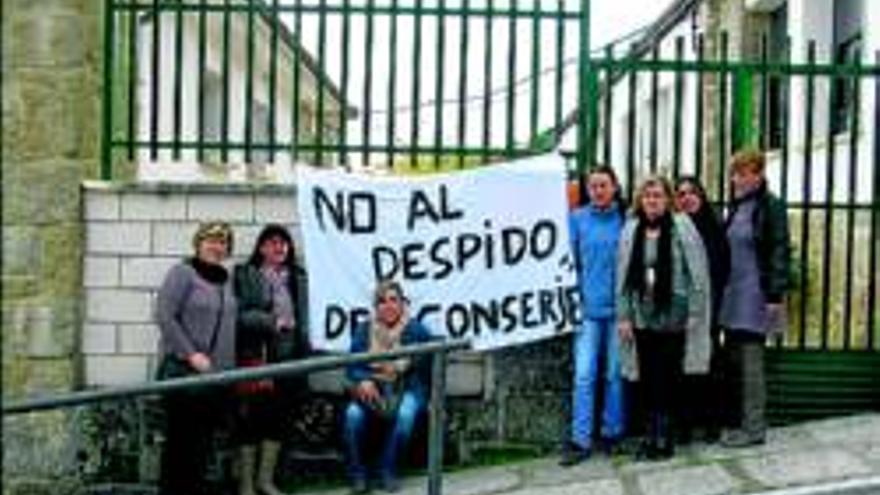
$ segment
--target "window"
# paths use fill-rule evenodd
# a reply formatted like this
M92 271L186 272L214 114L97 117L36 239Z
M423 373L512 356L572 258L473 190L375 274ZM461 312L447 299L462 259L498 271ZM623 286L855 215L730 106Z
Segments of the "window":
M861 50L862 42L862 30L864 7L864 0L835 0L834 5L834 64L853 64ZM845 78L833 78L832 83L833 113L830 117L833 132L838 133L849 131L851 117L854 110L854 95L857 88L857 79L843 77Z

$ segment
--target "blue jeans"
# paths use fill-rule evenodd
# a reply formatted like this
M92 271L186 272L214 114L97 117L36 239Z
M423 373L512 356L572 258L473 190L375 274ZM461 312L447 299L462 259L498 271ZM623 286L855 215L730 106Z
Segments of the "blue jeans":
M393 423L389 425L389 430L383 444L379 467L379 475L385 478L395 477L398 455L405 449L412 434L418 415L425 408L425 401L420 395L408 390L403 393ZM371 415L376 415L370 408L357 401L352 401L347 406L345 415L344 438L347 456L349 474L352 479L367 479L367 470L363 458L363 449L367 426Z
M573 347L575 367L573 393L572 442L585 449L590 449L594 424L594 412L600 372L599 364L604 361L604 371L602 379L604 403L600 435L606 439L617 439L623 434L625 417L623 381L621 377L619 343L615 317L598 319L585 319L580 330L575 334Z

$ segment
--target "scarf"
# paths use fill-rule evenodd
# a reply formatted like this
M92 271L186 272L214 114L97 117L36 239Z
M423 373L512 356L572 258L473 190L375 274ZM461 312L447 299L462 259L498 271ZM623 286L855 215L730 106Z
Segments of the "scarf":
M655 267L656 277L653 294L655 313L659 313L668 307L672 299L672 251L671 247L673 222L672 215L668 211L658 218L650 220L640 211L638 215L639 222L635 230L632 254L626 276L625 283L625 288L644 297L647 288L644 247L647 229L654 229L659 228L660 234L658 241L658 255Z
M393 351L400 348L403 332L409 320L409 316L405 310L396 324L390 327L381 322L377 318L373 318L370 329L369 353L373 353ZM403 357L392 361L377 362L370 364L374 371L373 378L387 382L394 382L409 369L412 359Z

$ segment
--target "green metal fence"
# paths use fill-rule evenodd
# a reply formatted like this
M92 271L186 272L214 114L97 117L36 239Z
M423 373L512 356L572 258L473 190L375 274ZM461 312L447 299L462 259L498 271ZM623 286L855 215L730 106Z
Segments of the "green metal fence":
M542 1L523 6L516 2L475 1L413 0L336 0L105 0L107 9L103 162L102 177L113 178L115 164L128 161L214 160L252 162L258 152L266 163L287 160L348 166L353 163L437 165L446 160L459 165L533 153L541 131L562 127L562 117L582 104L586 94L576 89L587 81L589 19L586 1L558 2L548 9ZM266 109L255 113L254 101Z
M660 170L674 177L687 173L700 177L721 209L726 204L729 156L743 145L766 151L771 187L787 201L792 229L794 287L789 298L790 329L776 345L782 352L772 355L771 380L781 380L777 404L785 407L785 391L804 390L846 398L856 391L868 407L880 407L877 380L863 380L872 367L856 366L854 388L790 386L808 373L803 365L786 366L786 360L816 351L823 358L810 361L813 376L825 375L824 365L849 369L852 362L879 364L877 284L880 235L880 148L877 137L880 94L880 57L857 52L842 64L817 60L815 43L810 42L801 63L788 44L762 42L755 57L732 61L726 35L651 40L637 36L593 51L589 43L590 17L589 0L548 2L452 0L106 0L105 95L102 177L109 180L120 163L144 161L194 161L287 163L427 169L464 167L561 148L577 171L602 161L617 168L629 193L643 174Z

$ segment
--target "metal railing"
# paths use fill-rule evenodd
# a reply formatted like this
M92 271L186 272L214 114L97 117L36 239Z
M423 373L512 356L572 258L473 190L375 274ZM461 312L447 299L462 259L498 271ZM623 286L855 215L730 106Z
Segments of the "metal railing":
M225 386L240 382L272 378L288 377L335 369L354 364L388 360L409 356L432 355L432 378L430 400L428 410L429 419L428 430L428 471L427 494L432 495L442 495L443 431L445 409L446 387L445 381L447 354L469 348L468 341L436 342L402 348L394 351L378 353L360 353L317 357L245 369L237 369L202 375L105 389L87 390L57 395L19 400L3 401L2 416L17 415L63 408L69 408L102 401L108 401L141 396L162 394L199 388Z
M491 0L479 5L466 0L453 7L447 0L381 3L372 0L105 0L104 99L102 178L112 179L115 165L127 161L306 162L347 166L354 161L385 165L438 166L447 160L454 165L532 154L543 130L561 128L563 116L576 108L586 95L570 98L585 79L576 62L589 59L589 1L512 3L502 6Z
M755 60L730 60L727 36L722 32L712 60L702 34L689 41L679 35L664 47L674 55L662 60L659 49L616 59L611 52L592 61L589 106L589 163L605 162L616 166L629 198L643 175L660 172L674 179L685 174L697 176L720 210L729 204L730 156L743 147L764 151L770 188L786 202L791 227L793 286L789 296L790 329L779 343L786 349L800 349L880 352L880 314L877 307L878 258L880 246L880 53L872 55L870 64L857 49L849 61L819 61L816 41L806 42L804 62L795 63L788 42L771 58L766 37L761 39Z

